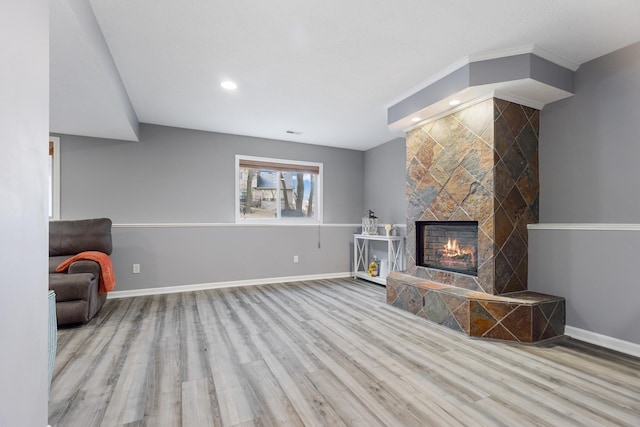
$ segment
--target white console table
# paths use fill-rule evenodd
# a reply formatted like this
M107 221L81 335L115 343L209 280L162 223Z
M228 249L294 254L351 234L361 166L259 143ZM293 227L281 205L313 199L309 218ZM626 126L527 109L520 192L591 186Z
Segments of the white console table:
M371 260L369 256L371 242L384 242L386 245L388 271L400 271L404 269L404 236L392 236L370 235L354 234L353 275L354 278L360 278L384 285L386 285L386 276L370 276L367 271L369 263Z

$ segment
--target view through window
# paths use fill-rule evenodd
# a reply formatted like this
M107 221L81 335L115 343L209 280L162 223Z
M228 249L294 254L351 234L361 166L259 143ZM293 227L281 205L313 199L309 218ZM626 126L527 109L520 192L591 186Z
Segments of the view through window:
M237 168L237 203L236 216L237 222L250 220L257 221L321 222L321 202L322 164L315 163L242 156L237 156L236 160Z

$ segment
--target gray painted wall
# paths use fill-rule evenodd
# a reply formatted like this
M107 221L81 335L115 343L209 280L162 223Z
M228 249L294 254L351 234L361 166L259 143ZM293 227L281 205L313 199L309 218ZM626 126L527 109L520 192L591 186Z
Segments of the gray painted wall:
M379 218L379 224L391 223L396 224L405 224L407 215L406 206L406 176L405 172L406 152L405 138L398 138L364 152L364 205L363 214L369 209L373 210Z
M114 248L112 258L118 283L116 291L263 279L350 272L353 234L357 229L352 227L295 227L220 226L200 228L113 228ZM132 274L132 263L141 263L141 274ZM293 263L293 255L299 256L299 263Z
M49 55L49 2L44 0L28 1L13 0L3 3L0 19L0 51L4 65L0 70L0 126L3 135L2 154L0 158L0 268L2 275L0 287L0 426L44 427L47 423L48 339L47 265L48 250L47 215L47 170Z
M541 114L540 157L540 223L640 223L640 197L638 189L640 170L637 165L640 153L640 42L582 65L575 74L575 96L544 107ZM637 328L639 309L628 302L640 300L636 257L640 250L640 232L596 231L530 230L530 289L567 297L567 325L640 344ZM616 247L623 248L618 259L608 253Z
M530 231L529 247L530 277L529 289L565 297L567 325L630 342L640 344L640 311L638 307L640 292L637 277L638 254L640 254L640 231L631 232L623 231L542 230Z
M144 124L140 128L140 142L132 142L61 135L61 219L71 219L104 216L112 218L115 224L166 223L221 223L229 225L192 228L114 228L114 267L118 283L116 290L127 290L263 278L346 272L350 270L350 245L355 227L334 226L330 224L356 224L360 222L363 203L364 152ZM320 162L324 164L324 227L290 227L234 226L235 154ZM132 274L132 263L141 263L141 274ZM293 264L293 255L299 255L299 263ZM318 249L318 233L322 244Z
M389 223L406 225L407 212L405 195L406 191L406 176L405 172L406 152L405 138L397 138L388 142L368 150L364 154L364 205L361 216L365 214L369 209L373 210L378 218L379 233L386 233L382 226ZM369 242L369 253L370 257L376 256L384 260L388 259L387 246L384 242ZM406 235L406 228L400 227L393 231L399 235Z
M628 47L582 65L577 71L575 77L576 92L574 96L547 106L541 111L540 178L541 187L540 222L640 223L640 197L638 190L640 171L638 164L640 157L640 42Z
M65 219L89 217L97 215L109 216L116 223L184 222L234 222L235 154L317 162L324 163L324 223L352 223L360 216L363 199L363 153L359 151L183 129L145 124L140 124L140 142L135 142L61 135L61 217Z

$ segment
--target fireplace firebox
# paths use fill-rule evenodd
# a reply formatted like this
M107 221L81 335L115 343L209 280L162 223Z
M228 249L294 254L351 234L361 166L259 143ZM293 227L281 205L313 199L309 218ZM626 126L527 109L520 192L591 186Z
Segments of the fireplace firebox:
M420 266L450 271L470 275L477 276L478 221L416 221L416 264Z

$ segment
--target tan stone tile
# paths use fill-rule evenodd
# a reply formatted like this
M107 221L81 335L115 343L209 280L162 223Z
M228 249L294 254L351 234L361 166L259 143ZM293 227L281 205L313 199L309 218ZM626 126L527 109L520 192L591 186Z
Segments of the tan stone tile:
M424 166L428 169L432 164L436 153L442 150L430 137L427 137L427 140L423 142L421 146L417 150L414 155L417 160Z
M494 163L494 151L492 147L480 138L478 138L472 142L471 148L461 162L461 164L477 181L482 181L486 175L492 172Z
M539 117L540 113L537 109L529 118L529 122L531 125L536 135L539 136Z
M451 220L456 221L470 221L471 219L468 215L463 209L459 207L453 214L451 217Z
M490 330L483 335L484 338L488 338L495 339L511 341L518 341L516 337L500 324L497 324Z
M526 290L526 288L519 279L517 275L513 274L510 278L507 284L501 293L503 294L507 294L524 291Z
M469 276L467 275L457 274L453 285L458 288L465 289L472 291L480 292L484 292L483 288L479 284L477 277Z
M423 166L418 160L414 158L411 162L408 169L407 174L408 183L410 187L415 188L418 184L428 172L428 169Z
M470 317L469 312L469 301L465 301L461 306L452 313L458 323L465 334L469 334L470 326L469 321Z
M449 220L451 216L458 206L453 198L449 194L446 190L443 189L434 200L429 208L432 209L431 210L439 220Z
M493 126L494 117L493 110L493 100L489 99L481 102L455 113L456 118L467 128L479 136L483 134L487 129Z
M502 158L502 160L507 167L513 180L517 181L524 170L527 166L527 161L518 146L514 144L505 154Z
M494 218L495 232L495 242L498 248L502 248L505 243L515 228L510 219L502 207L498 206L496 209Z
M459 296L443 293L440 294L443 301L450 311L453 312L455 311L468 301L464 298Z
M502 203L509 193L514 186L515 182L511 176L509 171L504 162L500 161L496 165L494 171L494 193L499 202Z
M463 167L459 166L453 173L444 187L450 195L455 201L457 205L460 205L469 194L471 188L471 184L475 182L475 178Z
M485 310L479 302L473 301L469 301L470 307L469 311L470 315L469 322L470 328L468 333L472 336L481 337L495 325L496 323L495 319Z
M543 314L539 306L535 305L536 306L532 306L532 327L531 325L532 333L532 341L539 341L544 331L548 324L548 321Z
M509 103L509 105L503 110L502 115L506 120L512 132L512 134L515 138L518 134L519 135L524 126L528 123L528 119L521 105L513 103Z
M477 251L478 264L479 266L485 263L493 257L495 249L495 244L492 238L486 234L481 230L479 230L478 235L478 253Z
M513 270L504 256L500 251L495 257L495 291L494 293L498 295L503 293L513 274Z
M502 203L502 206L512 222L512 223L517 224L518 221L528 208L528 205L525 201L517 188L514 186L505 199Z
M523 258L527 257L527 245L523 240L518 233L511 233L511 234L503 246L501 251L507 260L514 270L517 268Z
M491 191L485 188L478 183L474 183L471 187L470 192L462 204L462 207L472 219L483 223L485 220L493 215L493 197Z
M509 104L509 102L498 98L493 98L494 106L494 112L495 116L493 117L496 117L501 114L504 110Z
M493 301L480 301L479 303L498 321L500 321L506 316L513 311L516 305L512 304Z
M496 120L494 124L493 145L494 149L501 158L512 146L515 142L515 138L509 125L505 117L501 115Z

